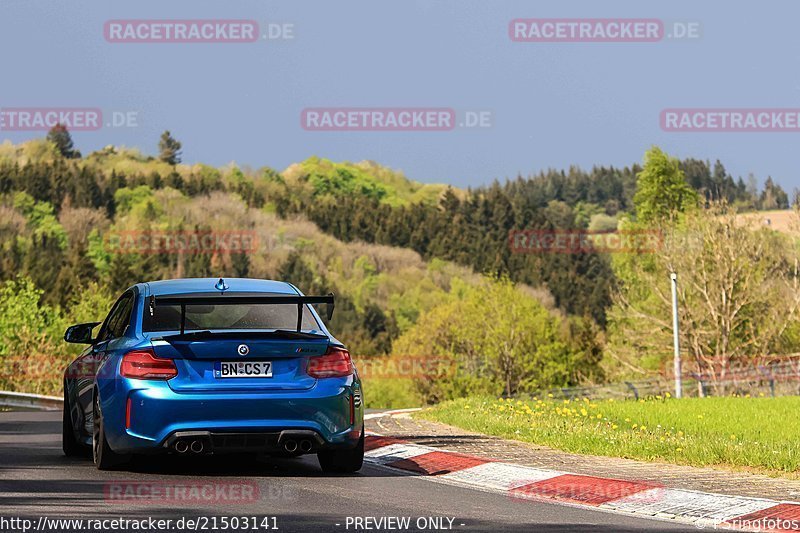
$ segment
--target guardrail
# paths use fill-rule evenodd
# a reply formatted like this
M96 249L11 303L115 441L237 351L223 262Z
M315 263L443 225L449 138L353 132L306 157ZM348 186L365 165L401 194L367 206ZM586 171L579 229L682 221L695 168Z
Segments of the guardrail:
M63 399L59 397L17 392L4 391L0 391L0 406L7 407L34 409L52 411L57 410L61 410L63 405Z
M779 396L800 395L800 361L771 365L761 365L729 371L725 378L705 374L687 373L683 379L683 395L698 397L721 395L758 396L774 397ZM674 392L674 381L666 376L642 380L618 382L596 385L543 389L529 396L546 396L562 399L578 399L586 397L593 399L637 399Z

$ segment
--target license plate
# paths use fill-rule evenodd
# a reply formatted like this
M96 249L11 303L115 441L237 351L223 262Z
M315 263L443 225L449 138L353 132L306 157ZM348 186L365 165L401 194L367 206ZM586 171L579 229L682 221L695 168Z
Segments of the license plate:
M223 379L226 378L268 378L272 377L272 363L263 361L254 361L238 362L217 362L215 365L215 377Z

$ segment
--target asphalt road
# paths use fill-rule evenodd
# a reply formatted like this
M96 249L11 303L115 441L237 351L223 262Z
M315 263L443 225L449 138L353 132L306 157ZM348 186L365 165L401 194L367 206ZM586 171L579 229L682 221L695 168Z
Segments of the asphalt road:
M23 531L24 522L11 522L12 517L32 520L31 529L39 525L40 517L82 519L172 520L171 531L227 529L269 531L274 525L282 532L305 531L510 531L527 532L588 531L695 531L692 527L651 520L646 520L555 504L516 500L506 496L442 484L433 480L367 464L359 474L350 476L323 475L314 456L292 459L223 456L192 460L166 456L139 462L126 471L98 472L89 459L64 458L60 446L61 412L0 412L0 531ZM39 530L73 531L79 526L42 522ZM81 523L80 527L101 530L111 530L114 524ZM409 517L408 526L384 522L390 517ZM136 532L134 523L116 529ZM198 519L197 524L187 524L186 519ZM226 525L221 517L230 518Z

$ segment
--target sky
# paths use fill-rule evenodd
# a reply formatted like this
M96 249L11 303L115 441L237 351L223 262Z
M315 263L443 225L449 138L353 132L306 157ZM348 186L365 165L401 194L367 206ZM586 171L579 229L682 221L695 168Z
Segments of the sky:
M172 0L106 1L0 0L0 41L3 51L0 111L18 108L96 108L102 110L103 127L93 131L72 131L76 146L85 154L109 144L131 146L156 155L159 135L168 128L182 144L185 163L265 165L280 169L313 155L340 161L372 160L402 171L413 180L466 187L572 165L628 165L640 161L646 149L654 144L681 158L720 159L735 178L753 173L762 182L769 174L789 191L800 186L797 158L800 129L780 132L664 131L659 119L664 109L800 109L799 33L796 28L800 3L767 1L749 5L718 1L690 2L511 0L293 1L239 0L235 2ZM517 19L658 19L664 27L663 38L655 42L517 42L509 36L509 23ZM259 36L255 42L168 43L110 42L103 30L109 20L212 20L257 21ZM401 131L321 131L303 128L303 110L322 108L445 109L455 116L452 129ZM0 138L18 142L45 134L41 132L17 131L7 123L0 127ZM682 28L694 32L690 38L676 38ZM109 120L124 115L127 120L114 126ZM482 124L467 124L478 116Z

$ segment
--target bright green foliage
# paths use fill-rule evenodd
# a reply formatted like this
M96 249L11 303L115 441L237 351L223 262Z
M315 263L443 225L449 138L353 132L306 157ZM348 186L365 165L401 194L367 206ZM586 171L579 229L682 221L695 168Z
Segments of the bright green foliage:
M407 378L374 378L365 380L363 384L364 392L364 403L367 408L397 409L419 407L423 401L415 386L414 380Z
M638 220L645 223L651 223L666 219L674 218L677 214L697 205L699 197L687 182L678 160L669 156L659 148L654 146L645 155L644 168L638 175L636 186L636 192L633 199Z
M13 203L14 208L20 211L28 220L32 228L34 238L39 240L51 238L55 240L60 248L65 248L67 244L67 239L66 234L63 228L56 218L53 206L47 202L35 201L31 196L24 192L18 192L14 194Z
M40 306L39 302L43 291L36 288L30 280L22 278L17 280L7 280L0 287L0 356L7 356L13 353L35 352L39 347L45 344L52 329L57 323L57 312L49 306Z
M108 275L110 271L112 259L112 255L98 230L93 229L88 236L88 242L86 254L87 258L91 261L95 269L100 275L104 277Z
M113 303L118 295L112 293L105 287L96 282L88 282L73 294L68 309L68 313L64 313L63 323L67 325L91 322L101 322L109 312Z
M41 303L42 290L36 288L30 280L21 278L16 280L7 280L0 287L0 379L0 390L21 390L37 393L52 393L56 391L66 362L71 356L63 350L58 350L51 341L58 335L63 335L58 310Z
M0 380L0 390L18 390L28 392L59 395L61 388L61 381L64 369L80 350L80 346L67 344L62 341L64 332L70 324L101 321L110 309L112 299L108 292L94 283L89 283L72 297L72 304L67 311L42 303L44 291L37 288L29 279L19 278L14 280L8 280L0 284Z
M444 187L440 185L425 185L409 180L402 174L368 161L357 163L336 163L326 159L312 157L299 164L290 166L283 174L291 182L308 185L313 196L331 197L352 196L379 201L391 205L403 205L415 200L431 204L436 202Z
M153 191L147 185L142 185L132 189L127 187L117 190L114 196L118 214L123 215L134 213L143 215L157 213L160 209L159 205L154 198Z
M417 324L404 333L394 344L394 357L405 356L452 359L455 371L442 375L431 375L419 380L418 384L426 401L433 401L462 396L479 391L488 393L512 395L546 386L564 386L572 384L589 375L596 375L599 355L591 335L581 337L582 346L576 345L575 337L570 340L569 324L546 309L535 299L525 298L508 279L486 278L483 283L473 287L455 279L448 300L420 316Z

